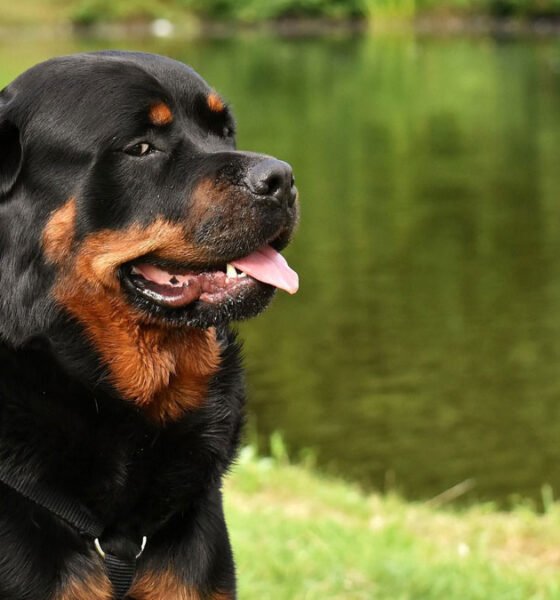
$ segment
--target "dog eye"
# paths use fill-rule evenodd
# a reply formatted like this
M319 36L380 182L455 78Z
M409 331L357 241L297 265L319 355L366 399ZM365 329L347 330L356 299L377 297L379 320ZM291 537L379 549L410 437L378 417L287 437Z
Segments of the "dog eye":
M223 137L229 138L234 136L235 132L232 126L225 126L223 129Z
M138 143L126 149L125 152L130 155L139 157L148 155L156 149L150 144L146 142L141 142L143 143Z

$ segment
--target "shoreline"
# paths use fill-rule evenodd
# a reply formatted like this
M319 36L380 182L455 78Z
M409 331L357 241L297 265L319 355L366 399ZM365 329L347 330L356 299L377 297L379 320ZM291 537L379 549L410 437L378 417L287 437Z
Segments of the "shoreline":
M408 19L385 19L374 22L361 19L337 21L319 18L315 19L303 18L248 23L217 21L205 21L192 18L175 21L164 19L156 19L152 21L124 22L102 22L85 25L76 24L69 21L57 21L49 24L33 23L10 24L0 22L0 37L5 38L57 38L63 36L69 38L123 38L208 39L225 39L233 37L251 35L269 35L287 39L291 38L320 37L333 35L340 36L392 35L407 34L438 36L488 36L505 37L514 36L547 37L560 35L560 19L500 19L483 16L440 16L426 15Z

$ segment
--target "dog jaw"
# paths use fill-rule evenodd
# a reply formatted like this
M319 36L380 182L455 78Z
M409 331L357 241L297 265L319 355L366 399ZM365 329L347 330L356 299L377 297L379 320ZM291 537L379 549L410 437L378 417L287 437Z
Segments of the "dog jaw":
M175 257L178 241L183 239L180 228L159 220L146 229L134 226L127 231L102 231L88 236L79 246L76 252L71 251L75 235L76 203L72 199L52 214L43 232L43 248L48 261L57 266L59 274L54 289L54 296L59 304L82 325L88 338L109 370L111 383L124 398L137 404L152 418L161 422L178 419L184 412L202 406L210 379L219 370L221 350L214 327L204 330L187 327L175 328L159 323L149 323L123 298L117 275L118 267L138 254L151 252L156 244L160 249L173 251ZM182 251L191 261L195 254L187 248Z

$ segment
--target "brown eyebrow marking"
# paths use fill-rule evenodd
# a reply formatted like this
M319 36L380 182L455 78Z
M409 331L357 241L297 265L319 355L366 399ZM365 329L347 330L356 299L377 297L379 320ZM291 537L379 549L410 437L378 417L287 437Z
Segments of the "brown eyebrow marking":
M225 105L223 101L217 93L211 92L207 98L207 104L209 108L212 112L221 112L225 109Z
M169 124L173 121L173 114L171 110L167 104L163 102L159 102L150 106L149 114L149 118L152 123L157 126L161 126Z

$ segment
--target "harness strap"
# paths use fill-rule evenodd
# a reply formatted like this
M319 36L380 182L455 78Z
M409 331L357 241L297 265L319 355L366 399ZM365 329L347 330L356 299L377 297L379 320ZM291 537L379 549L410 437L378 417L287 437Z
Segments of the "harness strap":
M87 508L62 494L53 490L48 490L39 486L36 481L21 478L5 465L0 464L0 481L29 500L54 514L81 534L86 535L94 539L100 537L104 529L102 523L95 518Z
M120 558L108 552L105 557L105 564L108 576L111 582L113 589L113 596L115 600L122 600L131 587L136 570L136 559L126 560Z
M90 538L97 552L103 559L108 577L113 587L113 600L122 600L130 588L136 571L136 561L141 555L145 547L147 538L143 538L140 552L133 558L123 558L102 550L99 540L105 528L101 522L85 507L78 502L58 492L44 488L35 481L21 478L5 465L0 464L0 481L27 499L50 512L78 531L82 535Z

